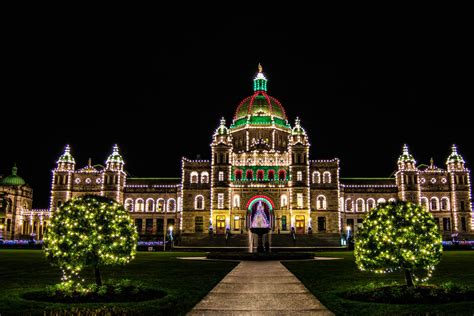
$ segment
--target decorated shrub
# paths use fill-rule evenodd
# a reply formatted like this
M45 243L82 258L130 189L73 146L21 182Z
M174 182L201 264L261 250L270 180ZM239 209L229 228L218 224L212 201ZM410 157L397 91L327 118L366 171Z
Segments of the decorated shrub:
M436 265L440 262L442 251L442 239L437 225L433 217L429 212L419 205L408 202L382 203L368 213L355 238L355 251L356 263L360 270L381 273L400 271L404 273L407 286L413 286L414 282L423 282L429 279Z

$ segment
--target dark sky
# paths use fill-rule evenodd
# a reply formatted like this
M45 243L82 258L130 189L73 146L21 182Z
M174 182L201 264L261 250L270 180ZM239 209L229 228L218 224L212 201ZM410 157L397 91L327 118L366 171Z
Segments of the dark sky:
M474 157L471 138L472 120L465 112L466 107L473 105L472 82L473 65L470 45L472 40L467 27L455 19L449 23L400 18L385 21L383 17L372 23L336 20L297 26L289 21L263 17L239 18L222 18L216 22L192 21L184 26L179 23L153 24L140 28L119 27L112 23L83 20L79 24L64 17L60 23L53 19L38 19L17 24L2 45L9 56L2 61L2 83L0 174L8 174L13 163L18 163L19 173L35 190L34 207L47 207L52 170L66 143L70 144L78 167L84 166L90 156L94 163L104 163L114 143L118 143L126 161L126 168L132 176L180 177L180 157L209 157L211 136L223 115L230 122L239 101L252 93L252 81L260 61L268 80L269 93L282 102L292 123L298 115L311 138L311 159L341 158L342 176L389 176L393 171L403 143L408 143L418 162L427 163L433 156L437 165L443 167L452 143L458 144L460 152L469 163Z

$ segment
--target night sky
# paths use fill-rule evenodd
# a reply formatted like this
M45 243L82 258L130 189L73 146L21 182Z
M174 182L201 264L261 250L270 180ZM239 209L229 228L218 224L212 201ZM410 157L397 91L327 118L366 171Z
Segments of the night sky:
M117 142L131 176L148 177L179 177L181 156L209 158L211 137L223 115L230 123L239 101L252 93L252 81L261 62L268 81L268 93L281 101L292 124L298 115L311 138L311 159L341 158L342 177L388 177L394 172L403 143L408 144L418 163L428 163L431 156L443 168L452 143L457 144L469 167L474 158L471 136L472 118L465 114L465 106L472 106L472 56L468 50L472 37L464 26L456 23L434 25L423 23L412 24L402 19L396 23L373 23L361 28L354 24L318 23L297 28L289 22L280 21L271 28L272 19L251 17L223 19L216 24L199 22L180 28L170 25L156 25L145 31L113 26L107 23L58 23L49 19L18 25L16 32L7 36L3 46L9 56L2 61L2 83L0 174L9 175L13 162L18 163L19 173L34 189L34 208L48 207L52 170L65 145L71 145L77 168L83 167L90 156L95 164L103 164Z

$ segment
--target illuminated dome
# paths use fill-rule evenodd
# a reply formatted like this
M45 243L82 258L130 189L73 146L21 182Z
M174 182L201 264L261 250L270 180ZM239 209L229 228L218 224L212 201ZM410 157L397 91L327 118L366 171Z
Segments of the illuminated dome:
M244 99L237 108L231 128L233 128L248 124L253 125L270 125L275 124L283 127L290 128L284 108L277 99L267 94L267 80L262 71L261 65L259 63L259 72L254 80L254 94Z
M24 180L24 179L17 175L17 171L18 169L15 164L12 169L11 175L8 176L0 180L0 185L9 186L18 186L25 185L26 183Z

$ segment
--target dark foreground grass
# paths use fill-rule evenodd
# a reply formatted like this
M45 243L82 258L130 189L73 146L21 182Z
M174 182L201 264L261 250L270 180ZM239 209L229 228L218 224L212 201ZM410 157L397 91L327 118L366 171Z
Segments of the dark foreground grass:
M415 315L419 314L428 315L435 314L442 315L446 314L469 315L474 315L474 302L466 302L439 304L392 304L372 303L356 301L343 298L343 293L354 287L367 285L372 282L377 283L389 283L395 281L403 283L405 278L400 274L392 274L378 275L367 272L360 272L356 267L353 252L329 252L327 253L317 253L316 256L335 257L345 258L341 260L292 262L285 262L284 265L301 280L308 289L328 308L337 315L395 315L406 314ZM441 284L447 282L467 286L474 287L474 251L451 251L443 253L442 261L438 266L430 283L435 284Z
M82 315L96 315L87 311L101 310L113 310L114 314L125 315L129 314L134 315L181 315L186 313L210 291L237 263L233 262L223 262L179 260L175 257L194 256L206 256L202 253L139 253L133 262L125 267L103 268L103 279L128 279L135 281L142 282L144 286L164 291L168 294L160 299L138 302L116 303L66 304L25 300L21 296L25 293L43 290L46 286L58 283L61 276L59 269L50 266L45 259L42 251L34 250L0 250L0 316L13 314L24 315L65 315L70 313L62 311L73 310ZM93 282L92 271L85 271L84 275L89 277L87 282Z

